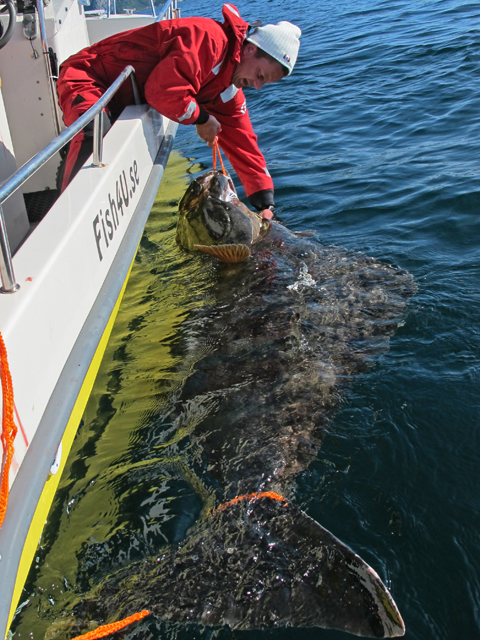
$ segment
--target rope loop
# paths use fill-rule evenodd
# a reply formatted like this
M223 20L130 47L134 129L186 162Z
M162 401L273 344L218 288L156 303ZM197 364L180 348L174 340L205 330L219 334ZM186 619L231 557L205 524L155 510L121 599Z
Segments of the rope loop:
M227 175L221 155L220 150L220 148L218 144L218 140L216 137L215 140L213 144L213 168L215 171L216 167L216 163L217 153L221 165L223 174Z
M3 447L3 458L1 468L0 501L0 527L4 520L8 502L9 486L9 472L14 453L14 448L13 444L17 433L17 428L14 421L14 404L12 380L8 363L7 353L2 334L0 332L0 374L2 389L3 410L1 439Z

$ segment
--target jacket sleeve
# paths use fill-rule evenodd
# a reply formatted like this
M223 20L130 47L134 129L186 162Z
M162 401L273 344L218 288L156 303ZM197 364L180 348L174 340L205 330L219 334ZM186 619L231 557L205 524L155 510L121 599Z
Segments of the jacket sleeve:
M273 182L267 168L265 160L257 144L257 137L253 130L246 106L245 98L242 89L238 90L233 98L224 102L228 90L214 102L206 105L205 109L221 123L222 129L218 138L221 147L224 151L243 185L248 197L259 191L273 190Z
M194 124L200 115L200 107L197 101L196 96L209 77L215 67L222 59L225 54L226 39L219 37L215 38L213 32L194 28L185 28L168 42L166 54L151 72L145 84L145 97L147 102L161 114L177 122L184 124Z

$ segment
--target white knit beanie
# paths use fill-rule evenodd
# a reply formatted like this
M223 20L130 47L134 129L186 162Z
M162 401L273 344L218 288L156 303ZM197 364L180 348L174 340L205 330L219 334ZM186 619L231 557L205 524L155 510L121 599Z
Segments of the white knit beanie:
M247 36L246 41L251 42L278 61L288 69L288 76L292 71L297 59L300 43L301 30L298 26L286 21L282 21L275 25L269 24L263 26L257 27Z

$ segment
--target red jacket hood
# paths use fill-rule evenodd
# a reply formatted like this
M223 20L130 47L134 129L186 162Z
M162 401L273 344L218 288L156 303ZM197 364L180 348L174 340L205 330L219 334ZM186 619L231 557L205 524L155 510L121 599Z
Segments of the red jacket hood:
M224 4L222 10L222 14L224 18L224 22L223 27L226 32L230 31L233 32L235 39L235 45L232 52L232 59L236 62L240 62L240 54L241 48L244 42L249 25L250 24L242 19L236 6L232 4Z

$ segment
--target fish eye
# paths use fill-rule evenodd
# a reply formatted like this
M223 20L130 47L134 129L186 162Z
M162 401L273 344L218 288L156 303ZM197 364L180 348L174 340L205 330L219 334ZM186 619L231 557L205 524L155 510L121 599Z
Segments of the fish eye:
M201 193L202 189L202 187L198 181L194 180L191 184L192 192L193 190L193 195L198 195Z
M202 185L200 184L198 180L193 180L190 184L187 190L183 196L179 204L179 209L188 209L199 195L202 193L203 189Z

